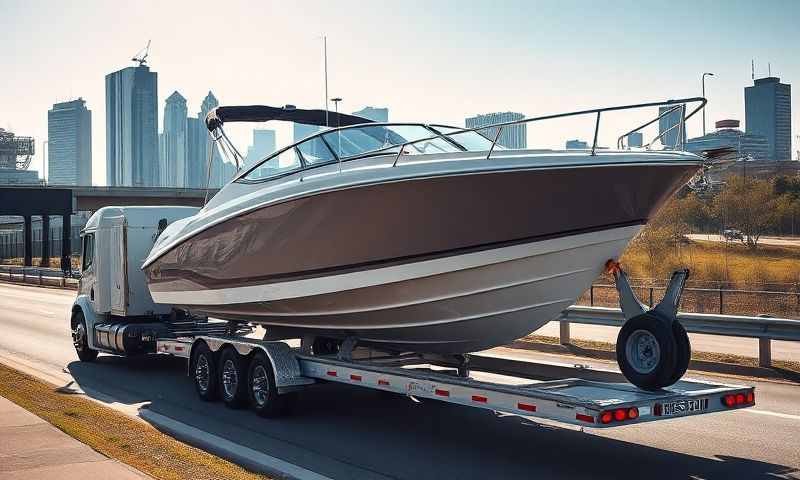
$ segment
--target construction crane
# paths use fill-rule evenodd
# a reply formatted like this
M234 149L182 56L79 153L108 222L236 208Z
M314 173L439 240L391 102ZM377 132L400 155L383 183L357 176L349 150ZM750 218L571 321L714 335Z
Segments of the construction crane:
M149 50L151 41L149 39L146 48L138 52L132 59L132 61L139 62L140 67L146 64L147 60L146 60L149 55Z

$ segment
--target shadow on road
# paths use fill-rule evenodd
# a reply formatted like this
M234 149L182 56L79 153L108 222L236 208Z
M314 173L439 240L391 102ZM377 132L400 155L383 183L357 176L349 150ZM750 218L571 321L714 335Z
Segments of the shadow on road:
M94 364L71 362L67 369L82 388L112 396L120 402L131 404L150 402L149 409L210 433L335 478L400 478L404 479L481 478L585 478L598 479L643 478L653 479L696 478L701 479L766 478L797 473L797 468L720 454L711 459L644 445L656 435L675 435L675 429L655 425L635 443L593 434L565 428L546 426L512 416L497 416L493 412L427 401L416 403L404 397L335 384L324 384L309 388L300 395L293 416L274 420L261 419L248 410L233 410L197 399L183 360L169 357L124 358L100 356ZM710 430L706 437L691 440L713 446L716 437ZM719 451L726 451L743 445L720 444Z

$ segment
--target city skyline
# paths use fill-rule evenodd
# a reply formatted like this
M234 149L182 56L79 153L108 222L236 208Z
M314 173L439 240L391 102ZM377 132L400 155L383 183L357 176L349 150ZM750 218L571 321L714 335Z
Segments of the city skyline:
M223 39L220 48L197 50L197 33L218 20L200 7L187 16L185 4L163 5L146 1L122 22L113 21L118 12L110 5L89 2L71 7L0 0L6 13L0 20L0 37L9 42L36 24L44 33L27 39L25 54L11 53L6 62L17 75L7 77L8 86L0 95L6 117L0 119L0 126L21 135L33 135L39 144L46 138L46 111L56 100L81 96L91 105L102 105L102 76L110 71L131 65L128 59L152 37L150 63L159 73L162 92L178 90L188 98L202 98L210 86L228 104L287 104L320 108L324 105L320 35L328 35L330 96L344 97L339 109L349 112L363 105L387 105L397 121L426 121L458 124L474 112L514 110L529 116L601 106L700 95L700 73L715 72L706 82L708 124L724 118L744 119L744 87L750 84L750 59L756 58L756 77L767 76L770 61L772 74L791 84L800 79L800 68L789 47L799 36L792 21L800 10L797 2L775 2L771 10L741 1L721 11L711 5L680 1L669 5L620 2L599 10L588 3L509 2L506 9L476 4L468 10L485 20L477 25L450 2L427 6L423 22L410 22L402 32L388 34L379 26L385 11L379 5L359 4L360 22L348 19L344 9L321 3L312 6L317 15L307 16L309 6L272 3L229 9L227 22L238 26L242 37ZM542 124L529 129L529 145L562 146L565 139L591 137L591 120L572 131L556 131ZM93 140L95 184L105 178L104 158L96 152L105 152L104 112L95 107ZM611 145L619 123L610 118L601 126L601 144ZM263 18L279 19L267 35L250 28ZM526 11L545 21L534 31L522 28ZM800 110L796 97L793 101L793 151L799 149L796 138ZM701 135L699 115L688 124L690 137ZM412 17L424 4L412 2L399 15ZM90 29L78 31L68 26L91 17ZM670 26L651 21L661 13L676 20ZM670 36L675 22L686 23L684 35ZM485 39L480 46L463 50L475 34ZM43 67L60 78L56 83L37 73ZM277 128L280 145L287 143L286 129ZM577 28L567 33L556 27L564 21ZM241 148L246 147L250 131L236 140ZM42 170L40 149L31 168ZM698 15L707 15L714 22L694 23ZM449 20L446 25L435 20L447 11ZM618 63L618 51L625 51L626 65ZM300 35L293 27L301 18L304 28ZM696 46L696 38L707 38L703 49ZM420 68L421 60L438 68ZM67 52L86 52L77 59ZM366 46L360 38L376 38ZM756 46L750 40L754 34L760 39Z

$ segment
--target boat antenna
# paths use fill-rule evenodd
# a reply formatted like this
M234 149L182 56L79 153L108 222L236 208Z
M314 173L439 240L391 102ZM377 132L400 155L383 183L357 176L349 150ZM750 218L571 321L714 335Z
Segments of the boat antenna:
M755 81L754 80L754 59L751 59L751 80Z
M323 34L323 44L324 66L324 90L325 100L325 117L326 127L330 126L329 125L328 88L327 50L327 36Z

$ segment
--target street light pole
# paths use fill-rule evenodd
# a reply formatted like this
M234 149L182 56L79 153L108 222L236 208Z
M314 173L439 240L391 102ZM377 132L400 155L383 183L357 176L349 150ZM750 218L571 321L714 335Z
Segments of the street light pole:
M704 72L701 77L702 91L702 97L705 98L705 77L708 76L714 76L714 74L709 72ZM704 107L702 112L703 132L703 136L707 135L706 134L706 122L705 107Z

